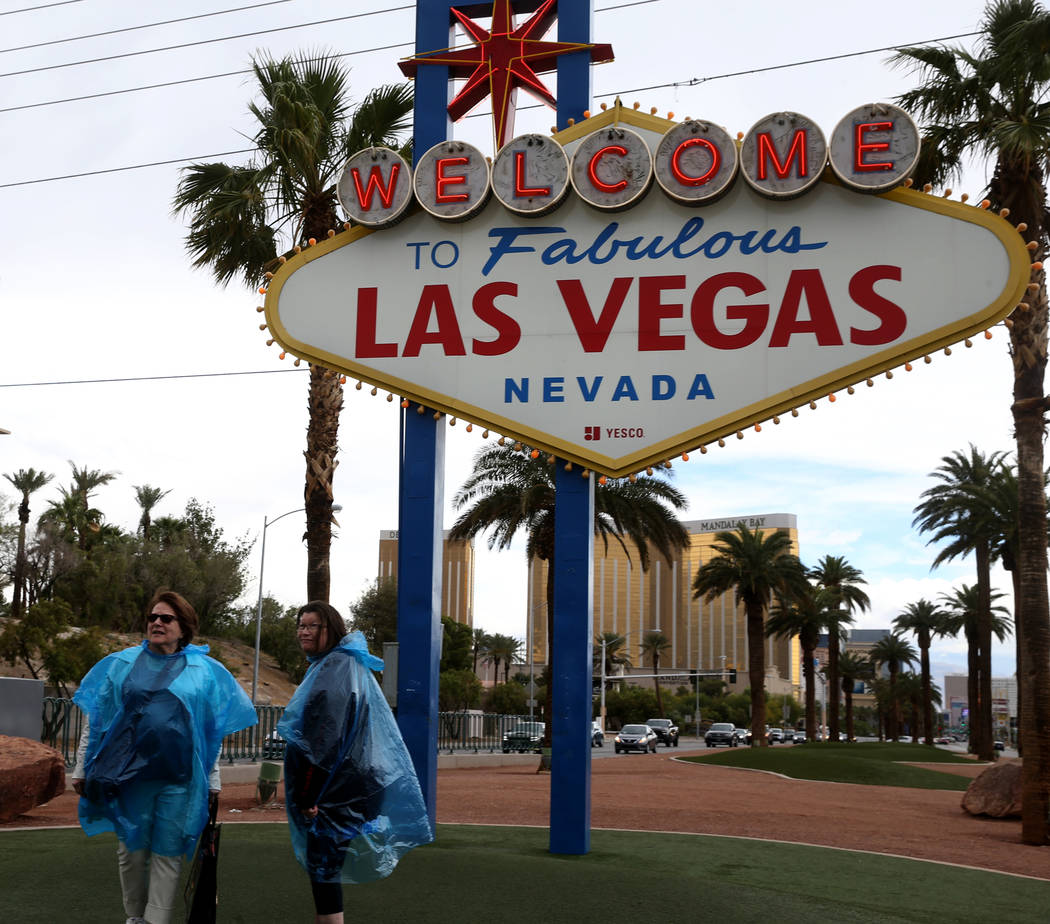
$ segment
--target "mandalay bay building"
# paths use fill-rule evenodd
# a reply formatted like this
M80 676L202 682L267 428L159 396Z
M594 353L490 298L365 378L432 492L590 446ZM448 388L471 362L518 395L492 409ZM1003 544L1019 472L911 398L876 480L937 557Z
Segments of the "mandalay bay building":
M709 602L693 598L692 584L698 569L715 555L714 546L717 532L734 530L741 521L750 529L785 530L791 538L791 553L799 555L796 515L783 513L682 521L689 534L689 542L672 561L651 553L649 570L640 567L636 548L628 541L626 551L613 539L606 548L597 536L594 543L593 597L593 635L611 631L625 637L627 656L636 674L652 674L651 663L643 660L640 649L646 632L658 630L670 641L670 648L660 657L660 674L681 674L694 670L715 674L738 672L731 689L738 692L748 686L748 653L746 615L732 591ZM798 693L801 681L801 654L797 638L766 640L766 689L773 693ZM536 560L530 563L526 639L537 665L545 663L547 650L546 601L547 562Z

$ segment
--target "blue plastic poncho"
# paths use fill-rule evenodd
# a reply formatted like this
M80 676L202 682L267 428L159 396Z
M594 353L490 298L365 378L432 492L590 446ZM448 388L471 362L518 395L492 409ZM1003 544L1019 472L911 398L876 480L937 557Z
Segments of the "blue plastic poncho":
M414 768L390 709L371 670L381 670L384 662L368 653L366 640L359 631L342 638L338 645L312 662L304 679L290 701L277 728L287 743L285 764L286 804L295 856L314 882L360 883L389 876L402 855L413 847L432 841L433 835ZM301 811L317 805L319 814L310 822Z
M147 848L162 855L174 856L191 852L208 818L208 775L218 756L223 736L257 723L256 709L230 673L207 655L208 646L188 645L172 655L155 654L144 640L143 645L109 655L91 668L74 696L74 701L89 717L89 738L85 761L85 794L80 800L78 812L82 828L88 836L113 830L130 851Z

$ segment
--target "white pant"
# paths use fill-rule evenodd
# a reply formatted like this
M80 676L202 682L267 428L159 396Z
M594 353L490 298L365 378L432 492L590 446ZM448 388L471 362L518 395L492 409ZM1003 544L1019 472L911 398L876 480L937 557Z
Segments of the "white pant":
M182 856L159 856L146 849L128 851L124 843L118 840L118 865L125 912L128 917L141 917L151 924L169 924L172 914L181 870Z

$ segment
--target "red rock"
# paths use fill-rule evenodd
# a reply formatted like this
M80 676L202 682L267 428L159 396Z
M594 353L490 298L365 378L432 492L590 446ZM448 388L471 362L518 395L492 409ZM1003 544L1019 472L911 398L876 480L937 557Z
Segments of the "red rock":
M974 779L964 794L961 807L972 815L986 815L999 818L1006 817L1022 817L1022 761L1018 759L1002 760L991 766Z
M54 798L65 790L65 763L58 751L30 739L0 735L0 822L8 821Z

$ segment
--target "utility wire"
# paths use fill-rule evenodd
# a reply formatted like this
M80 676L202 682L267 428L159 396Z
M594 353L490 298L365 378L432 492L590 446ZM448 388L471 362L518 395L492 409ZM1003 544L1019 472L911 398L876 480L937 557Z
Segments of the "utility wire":
M892 51L900 48L926 45L975 36L980 32L971 32L937 38L805 60L702 77L599 94L594 95L596 99L621 96L628 93L645 92L659 89L696 86L717 80L768 72ZM125 171L192 161L201 162L232 154L247 153L252 149L243 149L235 151L166 160L36 179L10 182L0 184L0 189L10 188ZM376 50L389 50L411 43L401 43L382 48L365 49L334 56L339 57L366 53ZM541 103L518 107L522 111L543 107ZM489 116L487 111L471 115L466 118ZM653 0L640 0L640 2L653 2ZM212 78L192 78L200 80ZM230 73L248 73L243 71ZM0 108L0 112L9 111Z
M30 382L0 383L0 388L13 388L74 385L118 383L175 380L254 375L263 375L279 373L300 372L309 371L303 368L283 368L279 369L234 371L191 374L181 374L107 378L99 379L64 380Z
M151 23L125 27L94 33L84 34L14 47L0 49L0 54L44 47L153 28L197 20L291 2L293 0L267 0L255 4Z
M4 73L0 73L1 78L51 71L86 64L99 63L168 51L219 43L244 38L253 37L353 20L395 11L413 9L414 4L398 7L353 14L328 19L249 32L142 50L36 67Z
M0 12L0 16L12 15L22 13L29 12L81 2L81 0L60 0L60 2L50 3L32 7Z

